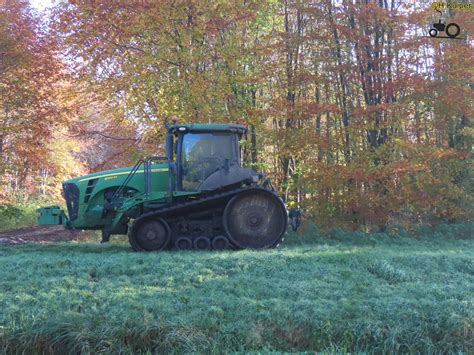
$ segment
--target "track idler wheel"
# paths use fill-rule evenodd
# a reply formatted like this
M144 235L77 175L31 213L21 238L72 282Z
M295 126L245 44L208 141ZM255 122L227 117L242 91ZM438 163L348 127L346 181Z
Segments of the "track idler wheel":
M190 238L186 237L181 237L177 239L175 243L175 247L179 250L188 250L192 249L193 245L192 241Z
M229 241L226 237L222 236L217 236L212 239L212 248L215 250L223 250L228 249L230 245Z
M155 251L163 249L167 246L170 240L170 229L167 222L160 218L158 219L152 219L141 221L136 225L133 226L131 234L129 236L129 241L132 247L136 251Z
M257 249L275 247L280 243L286 231L288 221L288 217L286 209L282 201L277 195L270 191L261 189L252 189L238 194L231 199L225 208L223 218L224 228L231 242L241 248L252 248Z

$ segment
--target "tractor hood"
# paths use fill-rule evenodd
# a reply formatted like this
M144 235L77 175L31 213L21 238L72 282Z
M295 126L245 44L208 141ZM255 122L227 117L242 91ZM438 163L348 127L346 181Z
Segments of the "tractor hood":
M63 194L66 204L68 210L69 220L74 228L83 228L89 226L98 225L102 222L102 211L94 211L93 208L99 206L104 206L106 202L111 200L117 190L121 188L126 181L127 183L127 193L143 193L145 190L145 181L144 170L143 165L134 171L135 167L126 167L102 171L67 180L63 182ZM168 164L153 164L150 166L151 180L151 188L155 191L166 191L168 184ZM135 173L129 178L131 171Z
M64 181L64 183L79 183L86 182L90 180L103 178L106 180L110 180L114 179L118 177L125 177L132 171L133 167L129 166L131 167L126 167L108 170L101 171L82 176L74 178ZM165 171L168 171L168 164L153 164L152 167L153 170L158 169ZM143 167L140 167L137 171L138 174L143 173Z

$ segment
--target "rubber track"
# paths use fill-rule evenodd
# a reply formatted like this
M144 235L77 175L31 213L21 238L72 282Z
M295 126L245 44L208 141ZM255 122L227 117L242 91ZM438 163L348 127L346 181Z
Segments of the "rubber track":
M162 217L163 214L180 210L185 208L199 205L199 204L226 197L234 195L240 192L249 190L251 188L239 188L234 190L226 191L221 193L213 194L192 201L188 201L174 204L173 206L160 208L143 214L139 217L134 220L132 227L132 234L134 228L141 220L146 219L150 217ZM251 187L253 189L256 187Z
M258 186L252 186L254 187L240 188L219 193L215 193L195 200L175 204L175 205L154 210L143 214L139 217L135 219L132 225L131 235L133 235L135 227L141 221L150 217L163 217L163 214L180 210L188 207L195 206L199 205L199 204L226 197L230 197L237 194L241 192L252 190L263 190L274 194L281 199L281 198L272 191ZM279 240L275 242L274 247L279 245L283 240L286 233L283 233Z

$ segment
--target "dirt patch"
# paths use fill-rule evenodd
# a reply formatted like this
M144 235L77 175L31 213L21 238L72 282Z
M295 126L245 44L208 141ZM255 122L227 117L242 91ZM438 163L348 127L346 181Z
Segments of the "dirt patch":
M62 225L53 225L49 226L36 226L25 228L21 228L0 232L0 245L14 245L28 243L49 243L61 241L83 240L89 237L91 233L74 230L66 230Z

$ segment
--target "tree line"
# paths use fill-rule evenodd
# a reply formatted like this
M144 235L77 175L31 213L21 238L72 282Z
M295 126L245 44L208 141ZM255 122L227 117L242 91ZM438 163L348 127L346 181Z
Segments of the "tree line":
M45 23L23 0L6 1L0 11L0 132L2 199L7 199L22 191L31 194L58 194L60 180L71 175L130 164L143 155L157 153L162 147L165 120L177 116L180 122L237 122L249 126L249 137L244 143L246 163L268 174L289 205L303 208L305 217L323 226L382 228L391 223L411 224L472 217L472 163L474 75L472 42L468 36L474 31L472 12L460 9L449 9L443 14L462 28L460 39L452 40L434 39L427 36L428 24L438 21L438 14L427 4L415 4L400 0L238 1L140 1L124 2L80 0L61 2L50 11Z

